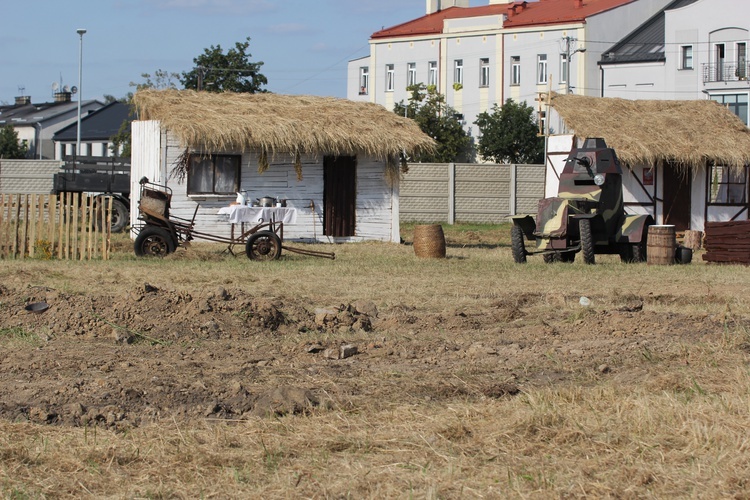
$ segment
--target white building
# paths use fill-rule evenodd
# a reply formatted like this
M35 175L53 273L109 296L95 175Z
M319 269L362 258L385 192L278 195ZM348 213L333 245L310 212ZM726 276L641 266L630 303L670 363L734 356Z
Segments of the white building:
M603 83L601 96L631 99L700 99L709 98L726 105L748 125L748 98L750 91L748 72L747 50L750 39L750 4L728 0L675 0L657 15L607 51L599 64Z
M489 0L489 5L470 7L468 0L453 0L447 5L439 0L427 0L426 16L373 33L370 40L370 56L349 62L347 98L375 102L391 110L397 102L408 100L407 86L417 83L433 85L447 98L447 103L463 116L467 130L476 136L474 122L477 116L509 98L536 107L539 93L551 90L599 96L599 71L597 64L603 52L668 4L669 0L547 0L534 2L501 0ZM553 129L560 125L552 120Z

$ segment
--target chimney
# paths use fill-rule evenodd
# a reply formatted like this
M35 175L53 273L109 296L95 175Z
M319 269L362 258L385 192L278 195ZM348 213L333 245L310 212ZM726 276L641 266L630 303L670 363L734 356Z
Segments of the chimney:
M56 103L60 103L71 102L71 96L72 96L71 92L67 92L63 91L64 92L56 92L54 95L54 102Z
M507 18L509 19L513 17L517 14L521 12L525 9L527 5L526 0L521 2L515 2L508 5L508 9Z
M458 7L469 8L469 0L426 0L426 12L428 15L433 14L450 7Z
M27 105L31 103L31 97L29 96L18 96L16 97L15 98L15 104L16 106L20 106Z
M583 7L583 0L574 0L574 6L577 10L578 9Z

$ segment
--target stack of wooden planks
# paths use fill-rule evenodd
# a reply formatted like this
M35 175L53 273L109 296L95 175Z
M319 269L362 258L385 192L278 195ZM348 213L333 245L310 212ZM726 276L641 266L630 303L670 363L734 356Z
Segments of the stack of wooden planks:
M744 221L714 222L706 222L705 229L704 247L706 251L702 257L704 261L718 263L746 264L750 266L750 220Z

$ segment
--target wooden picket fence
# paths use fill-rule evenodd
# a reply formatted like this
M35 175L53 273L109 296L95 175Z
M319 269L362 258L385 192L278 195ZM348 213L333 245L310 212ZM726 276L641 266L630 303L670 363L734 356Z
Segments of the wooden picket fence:
M112 208L112 197L83 195L71 193L58 194L60 195L18 194L0 194L0 259L54 259L75 260L110 259L111 235L110 228Z

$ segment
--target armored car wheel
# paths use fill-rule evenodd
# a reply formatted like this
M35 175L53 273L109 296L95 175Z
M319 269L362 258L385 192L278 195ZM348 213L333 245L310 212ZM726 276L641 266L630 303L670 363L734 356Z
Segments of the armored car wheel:
M588 219L579 219L579 228L581 244L581 249L585 265L586 264L595 264L595 254L594 243L591 230L591 221Z
M629 263L639 263L647 261L647 249L648 231L649 223L644 227L640 242L631 244L623 244L620 250L620 257L622 262Z
M511 247L513 258L516 263L525 263L527 259L526 258L526 253L524 241L524 236L523 231L521 227L514 224L511 228Z
M261 260L265 261L278 259L281 254L282 246L280 238L272 231L260 231L251 235L246 242L246 254L250 260Z

